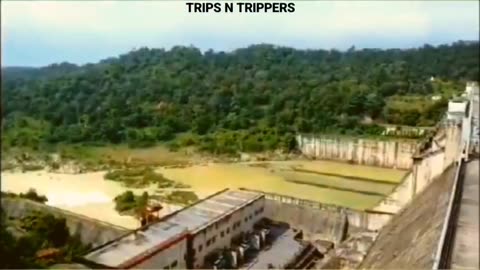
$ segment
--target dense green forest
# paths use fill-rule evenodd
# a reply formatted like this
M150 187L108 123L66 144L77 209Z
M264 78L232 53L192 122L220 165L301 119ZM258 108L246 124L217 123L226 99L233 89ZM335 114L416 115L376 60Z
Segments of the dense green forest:
M217 153L230 153L238 151L261 151L280 148L291 149L295 147L294 133L330 133L356 135L379 135L383 130L381 124L420 126L432 126L439 120L445 110L448 98L463 90L465 81L479 79L479 42L457 42L449 45L433 46L428 45L413 49L367 49L357 50L353 47L343 52L336 50L301 50L264 44L227 52L202 51L193 47L175 47L169 50L143 48L93 64L80 66L64 63L41 68L2 68L2 125L4 146L26 146L37 147L43 144L70 143L128 143L133 146L148 146L160 141L169 142L172 147L195 145L201 149ZM435 95L442 97L436 101L431 98Z

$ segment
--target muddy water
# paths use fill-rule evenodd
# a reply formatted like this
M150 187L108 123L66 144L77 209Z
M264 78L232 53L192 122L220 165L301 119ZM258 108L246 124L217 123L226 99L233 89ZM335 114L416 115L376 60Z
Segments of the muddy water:
M40 194L45 195L48 199L47 204L74 212L130 229L137 228L139 223L136 219L130 216L122 216L117 213L114 208L113 198L128 189L112 181L105 181L103 178L104 172L99 172L79 174L63 174L51 173L43 171L36 171L38 172L14 173L7 172L2 173L1 190L17 193L25 192L32 187ZM178 207L166 205L161 214L165 214L178 209ZM135 189L134 193L140 193L145 190Z
M377 167L372 166L358 165L329 161L318 160L314 161L295 161L273 162L270 163L276 165L280 164L292 166L297 168L329 174L338 174L338 175L362 178L367 178L373 180L380 180L394 183L398 183L406 173L406 170L401 170Z
M356 175L376 179L389 179L394 182L398 181L405 172L368 167L319 161L288 161L264 163L259 167L253 167L251 163L235 164L214 164L193 166L182 168L159 168L158 171L168 178L190 185L198 197L202 198L225 188L237 188L242 187L287 195L360 209L371 207L380 201L383 196L375 196L352 192L289 182L287 178L299 178L314 182L318 181L323 184L343 186L350 186L347 180L335 176L335 178L311 174L306 179L304 173L300 174L291 170L292 166L299 166L306 169L329 173L333 172ZM33 187L38 193L47 196L48 200L47 204L98 219L120 226L128 228L134 228L138 227L138 221L132 217L119 215L114 209L113 198L128 189L115 182L103 180L104 172L96 172L80 174L61 174L42 171L35 172L2 172L1 190L17 193L24 192ZM384 191L383 184L368 183L357 189ZM160 214L166 214L181 208L173 205L164 205L164 209ZM154 195L156 190L152 189L137 189L132 191L139 193L146 191ZM361 186L362 182L354 184Z
M383 169L377 170L378 168L335 163L335 170L328 166L332 162L315 162L317 163L296 161L297 162L277 162L263 163L264 167L252 167L252 163L244 164L217 164L201 165L182 168L161 168L157 170L168 178L177 181L190 185L196 191L203 193L212 193L224 188L237 188L241 187L282 194L310 200L314 200L326 203L361 209L369 208L377 204L381 200L383 196L376 196L361 194L355 192L343 191L332 189L299 184L286 181L285 174L287 171L291 178L296 172L290 170L292 165L303 167L303 165L310 169L316 169L319 171L336 171L340 174L343 170L348 175L350 170L354 170L363 177L368 176L374 179L381 179L382 175L393 182L398 182L405 172L393 170ZM323 176L312 176L321 181L331 180L333 179ZM372 183L368 183L367 188L375 189ZM336 177L337 181L347 180ZM339 181L338 185L343 185Z

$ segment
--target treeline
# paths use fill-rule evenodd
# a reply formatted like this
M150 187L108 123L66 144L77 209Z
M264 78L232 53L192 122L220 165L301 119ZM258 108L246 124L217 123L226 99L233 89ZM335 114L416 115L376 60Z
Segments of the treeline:
M359 135L383 133L382 123L419 126L432 125L443 115L450 96L463 90L465 81L479 79L479 42L458 42L453 44L435 47L427 45L420 48L404 50L356 49L352 48L345 52L334 50L301 50L264 44L236 50L230 53L209 51L203 53L195 47L175 47L170 50L144 48L94 64L75 66L65 63L40 69L36 72L4 69L2 84L2 126L4 143L11 146L33 146L43 143L128 143L134 146L148 146L160 141L169 141L173 148L191 144L211 152L258 151L292 147L292 139L295 133L333 133Z

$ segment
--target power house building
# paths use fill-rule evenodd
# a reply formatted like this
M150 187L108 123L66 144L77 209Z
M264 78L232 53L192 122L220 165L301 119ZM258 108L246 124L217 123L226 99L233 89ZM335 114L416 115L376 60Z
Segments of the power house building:
M192 205L164 217L159 221L138 229L93 250L83 258L83 262L91 267L102 268L124 268L150 269L154 268L169 269L189 269L202 268L205 263L205 257L215 250L230 247L233 238L252 231L254 225L264 217L264 207L265 199L263 194L240 190L223 190Z

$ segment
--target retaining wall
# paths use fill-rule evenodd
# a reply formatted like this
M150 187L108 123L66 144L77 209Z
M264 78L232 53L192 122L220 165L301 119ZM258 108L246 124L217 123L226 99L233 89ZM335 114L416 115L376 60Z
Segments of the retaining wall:
M403 169L410 169L412 165L412 156L415 152L417 147L417 142L408 140L403 141L397 140L389 140L383 141L366 139L344 138L330 138L326 136L297 135L297 143L301 152L308 157L329 160L336 160L347 161L356 164L368 165L372 166Z
M400 184L393 192L379 203L373 210L384 212L397 213L409 203L416 195L422 191L435 179L441 176L446 169L452 166L459 154L461 147L461 138L462 134L461 127L454 125L449 125L439 133L433 141L431 147L423 152L413 157L414 164Z
M71 235L79 235L82 242L86 244L92 244L92 246L96 246L101 245L118 237L128 232L128 229L117 226L74 213L61 209L24 199L14 198L1 198L1 205L7 216L17 218L21 218L26 216L35 211L47 212L57 217L61 217L66 219L66 223Z
M338 243L344 240L348 234L354 233L360 231L375 231L380 229L391 218L391 214L386 213L363 211L325 204L313 201L305 200L273 193L267 193L254 190L250 191L260 192L264 194L266 199L265 206L265 216L273 220L288 223L293 227L304 231L309 234L314 234L320 239Z

